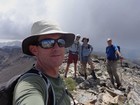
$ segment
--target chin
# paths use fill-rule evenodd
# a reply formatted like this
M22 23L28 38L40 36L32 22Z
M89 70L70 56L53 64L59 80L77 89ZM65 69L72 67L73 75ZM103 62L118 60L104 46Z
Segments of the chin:
M62 61L58 61L57 58L53 63L53 65L58 66L59 66L63 63L63 59Z

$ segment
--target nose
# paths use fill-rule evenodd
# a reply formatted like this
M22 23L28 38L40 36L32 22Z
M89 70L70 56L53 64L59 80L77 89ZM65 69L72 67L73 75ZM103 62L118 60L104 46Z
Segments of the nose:
M52 48L59 48L58 43L55 43L54 47Z

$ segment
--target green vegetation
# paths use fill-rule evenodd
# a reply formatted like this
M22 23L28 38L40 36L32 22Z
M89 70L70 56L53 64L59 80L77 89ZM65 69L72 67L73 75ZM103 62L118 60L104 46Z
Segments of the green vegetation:
M76 89L76 83L74 79L73 81L73 79L69 77L64 79L65 84L70 92L71 91L72 91Z

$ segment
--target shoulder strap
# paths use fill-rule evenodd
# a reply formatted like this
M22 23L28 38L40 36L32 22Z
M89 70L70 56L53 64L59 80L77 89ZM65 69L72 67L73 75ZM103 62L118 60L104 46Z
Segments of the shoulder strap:
M66 92L70 97L73 101L74 105L76 105L75 101L71 93L66 89L65 90Z
M55 105L55 94L54 94L52 85L50 85L48 89L48 93L49 92L47 105ZM34 68L31 69L23 74L22 75L29 73L34 73L41 76L43 78L48 85L48 83L49 81L45 75L41 73L37 70Z
M55 100L55 96L54 93L52 89L52 86L50 86L48 90L49 91L49 95L48 99L49 99L48 102L48 104L46 105L57 105L55 104L60 105L61 105L61 103L65 95L65 92L69 97L70 95L70 97L73 101L74 105L76 105L76 104L72 95L67 89L64 89L62 95L56 104ZM42 76L44 80L48 83L47 77L44 75L39 73L39 71L33 68L32 69L24 73L23 75L27 73L34 73ZM51 98L49 98L49 97L50 97Z

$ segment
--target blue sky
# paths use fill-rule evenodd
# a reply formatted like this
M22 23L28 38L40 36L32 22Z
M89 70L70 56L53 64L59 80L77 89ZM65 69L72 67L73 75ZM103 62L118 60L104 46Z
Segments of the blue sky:
M123 49L123 53L126 55L125 53L128 52L132 54L134 53L139 56L140 49L139 44L140 46L140 28L140 0L1 0L0 7L0 40L21 40L30 35L30 31L31 25L34 21L48 18L57 21L60 25L63 30L72 32L76 34L81 34L82 37L86 36L90 38L90 42L93 46L95 50L104 51L105 48L107 44L106 45L106 40L109 36L110 37L112 38L114 43L120 45ZM129 52L132 51L134 52Z

